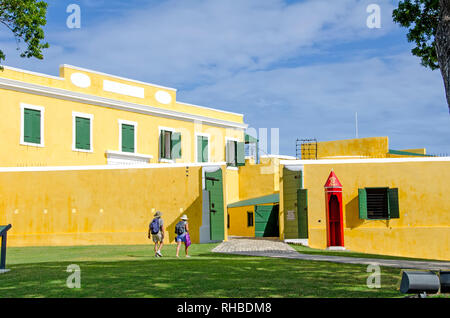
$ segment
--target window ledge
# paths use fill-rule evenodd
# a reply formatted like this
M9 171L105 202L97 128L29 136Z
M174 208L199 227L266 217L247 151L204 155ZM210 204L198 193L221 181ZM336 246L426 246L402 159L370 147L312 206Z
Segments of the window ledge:
M227 166L227 170L237 171L240 169L237 167L231 166Z
M126 152L116 151L107 150L106 152L106 156L108 160L108 163L114 164L127 163L137 163L135 164L144 163L149 163L149 162L153 157L154 156L135 153L130 153Z
M160 157L159 162L164 163L175 163L175 160L173 159L169 159L161 158Z
M45 147L44 144L38 144L26 142L20 142L20 145L26 146L30 146L35 147L43 148Z
M93 153L93 149L88 150L86 149L81 149L73 148L72 151L76 152L89 153Z

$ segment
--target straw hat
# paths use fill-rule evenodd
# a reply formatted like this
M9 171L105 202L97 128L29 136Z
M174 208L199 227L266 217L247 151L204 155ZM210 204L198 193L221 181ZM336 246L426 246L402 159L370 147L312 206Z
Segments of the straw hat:
M186 214L184 214L181 218L181 220L188 220L188 218Z
M159 211L157 211L154 216L155 217L161 217L162 215L163 214Z

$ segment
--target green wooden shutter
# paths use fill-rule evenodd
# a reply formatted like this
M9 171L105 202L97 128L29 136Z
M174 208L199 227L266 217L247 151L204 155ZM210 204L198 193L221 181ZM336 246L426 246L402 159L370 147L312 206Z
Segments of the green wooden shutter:
M389 214L389 218L398 218L400 217L399 212L399 207L398 192L398 188L391 188L393 189L388 189L388 194Z
M359 218L362 219L368 219L367 206L367 194L365 189L358 189L359 208Z
M24 132L24 141L27 142L34 142L32 138L32 114L31 110L27 109L24 109L24 128L23 126Z
M181 133L177 132L173 132L171 136L171 149L172 159L177 159L181 158L182 154L181 149Z
M166 131L162 130L160 132L160 158L165 158L165 132Z
M122 124L122 152L129 152L134 153L135 151L134 138L135 131L133 125Z
M41 112L37 110L33 111L33 119L32 123L33 127L33 135L34 141L36 144L40 144L41 142Z
M76 130L75 134L76 140L76 149L90 150L91 149L90 144L90 120L91 119L87 118L76 117L76 125L75 130Z
M207 137L203 137L202 140L202 146L201 144L202 152L202 157L203 161L201 162L208 162L209 160L208 153L209 141Z
M245 166L245 143L243 142L237 142L236 145L236 158L237 166Z
M298 189L297 195L298 221L298 238L303 239L307 239L308 237L308 220L307 199L307 189Z
M41 144L41 112L38 110L28 109L24 109L24 141L30 143Z

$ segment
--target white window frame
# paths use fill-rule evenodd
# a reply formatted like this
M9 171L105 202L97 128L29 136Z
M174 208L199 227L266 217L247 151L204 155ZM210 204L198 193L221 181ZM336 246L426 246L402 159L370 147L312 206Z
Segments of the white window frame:
M225 147L227 147L228 141L235 141L236 143L240 142L238 138L230 137L225 137ZM239 170L239 167L228 166L227 164L227 169L230 170ZM225 156L224 161L227 162L226 154L227 152L227 148L225 151ZM235 155L237 156L237 152Z
M125 153L123 152L122 151L122 124L134 126L134 152L132 153L137 154L138 153L137 148L137 136L138 130L137 132L138 124L139 123L135 122L126 120L119 119L118 121L119 129L119 150L117 150L121 153ZM128 152L124 152L127 153L128 153ZM130 153L131 155L131 152L129 152Z
M73 151L82 152L92 153L93 151L93 125L94 115L90 114L83 113L77 112L72 112L72 116L73 130L72 128L73 138L72 149ZM90 148L89 150L76 148L76 119L77 117L81 118L85 118L90 120Z
M176 161L175 159L171 159L161 158L161 143L160 145L161 138L160 138L162 130L167 131L171 131L169 132L174 133L178 132L175 128L160 126L158 126L158 157L160 162L165 163L175 163Z
M210 141L211 139L211 135L206 133L195 133L195 138L194 142L195 148L195 162L197 163L201 163L199 162L198 153L198 136L205 137L208 139L208 161L206 162L200 162L203 163L208 163L212 162L211 157L211 149L210 145L211 145Z
M21 145L39 147L45 147L44 138L44 121L45 109L43 106L39 106L23 103L20 104L21 120L20 143ZM24 111L25 107L27 109L37 110L41 112L40 121L40 136L41 136L39 144L27 142L24 141Z

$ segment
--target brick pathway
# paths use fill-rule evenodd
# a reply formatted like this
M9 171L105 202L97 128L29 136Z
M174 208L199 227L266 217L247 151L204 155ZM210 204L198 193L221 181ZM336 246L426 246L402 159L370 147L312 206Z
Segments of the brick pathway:
M222 243L213 249L211 252L252 256L296 259L316 261L325 261L338 263L374 265L406 269L437 270L450 270L450 262L420 261L398 260L361 258L337 256L319 255L301 254L287 244L276 239L264 239L244 238L230 237L228 241Z

